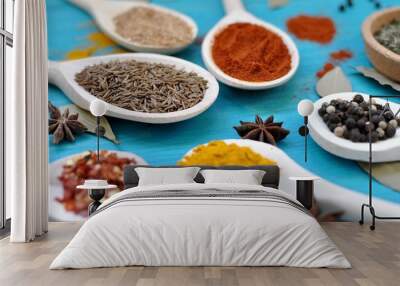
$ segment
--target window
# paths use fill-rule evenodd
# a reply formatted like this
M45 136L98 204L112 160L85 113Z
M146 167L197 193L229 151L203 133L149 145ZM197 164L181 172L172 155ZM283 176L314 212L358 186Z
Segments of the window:
M5 152L4 147L4 131L5 127L4 112L4 105L6 96L10 93L10 79L12 63L11 62L11 51L13 43L13 24L14 4L14 0L0 0L0 228L4 229L6 225L6 221L10 217L9 198L9 194L7 194L4 185L5 185L4 178L4 156Z

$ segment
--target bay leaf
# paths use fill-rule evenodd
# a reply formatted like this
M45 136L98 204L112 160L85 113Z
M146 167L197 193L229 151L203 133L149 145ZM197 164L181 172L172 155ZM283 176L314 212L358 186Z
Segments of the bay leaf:
M386 186L396 191L400 192L400 162L386 162L384 163L374 163L372 166L372 174L374 179ZM359 162L360 167L369 174L369 164L364 162Z
M79 121L83 124L88 128L87 132L95 134L97 124L96 121L96 117L91 114L90 112L83 109L73 104L69 104L71 105L67 105L59 107L60 111L64 113L64 110L68 108L71 114L72 113L78 113L79 115ZM116 144L120 144L116 137L107 119L103 116L100 120L100 126L101 126L105 129L105 133L103 137L111 141Z
M373 68L370 68L361 66L357 66L356 69L357 71L366 77L371 78L375 80L382 85L387 85L398 91L400 91L400 83L398 83L390 79L383 75Z
M268 7L272 9L274 9L282 7L288 4L288 0L268 0Z
M317 82L316 89L317 93L322 97L335 93L346 92L352 92L352 87L351 83L346 76L341 68L338 66L332 70L327 73Z

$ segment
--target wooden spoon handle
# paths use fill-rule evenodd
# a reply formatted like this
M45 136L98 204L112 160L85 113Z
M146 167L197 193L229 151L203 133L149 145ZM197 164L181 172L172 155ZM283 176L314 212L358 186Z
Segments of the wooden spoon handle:
M224 7L227 14L229 14L236 11L245 11L245 7L243 5L241 0L223 0Z

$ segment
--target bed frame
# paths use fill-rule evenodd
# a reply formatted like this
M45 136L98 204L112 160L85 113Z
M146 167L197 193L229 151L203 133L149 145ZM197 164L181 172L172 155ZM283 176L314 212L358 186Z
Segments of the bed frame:
M219 167L209 166L194 166L201 168L201 170L209 169L228 170L247 170L252 169L261 170L266 172L262 180L262 186L269 187L279 189L280 175L280 167L273 165L265 165L263 166L251 166L247 167L243 166L223 166ZM158 168L155 166L138 166L133 165L125 167L124 172L124 181L125 189L133 188L137 186L139 182L139 176L135 170L137 167L152 168ZM312 205L313 197L312 195L313 191L312 187L309 192L299 192L300 189L298 184L297 188L298 190L296 199L304 205L307 209L311 209ZM204 183L204 178L199 172L195 178L195 182L200 183ZM181 166L158 166L165 168L181 168Z

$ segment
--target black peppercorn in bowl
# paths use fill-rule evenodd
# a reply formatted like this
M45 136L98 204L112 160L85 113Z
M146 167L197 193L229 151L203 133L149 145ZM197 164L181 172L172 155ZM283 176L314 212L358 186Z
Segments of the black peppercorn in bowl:
M376 35L386 26L394 21L400 21L400 7L392 8L386 9L371 15L365 20L362 26L362 34L366 49L367 56L376 70L394 81L400 82L400 54L396 53L382 44L376 39Z
M400 120L396 116L397 112L400 108L400 104L380 99L373 99L371 107L371 122L369 119L369 96L365 94L353 92L343 92L329 95L320 99L314 103L315 110L309 118L309 125L310 133L315 142L327 151L337 156L348 159L367 162L369 158L369 132L371 129L371 137L373 144L373 162L387 162L400 160Z

